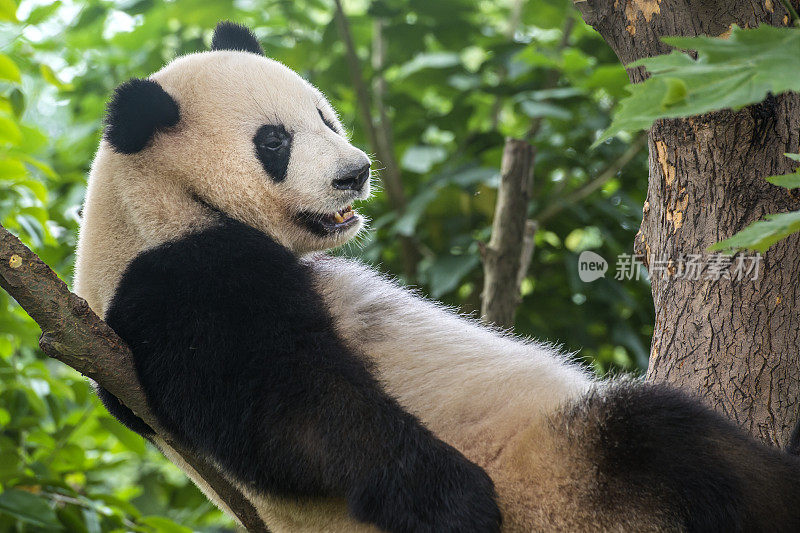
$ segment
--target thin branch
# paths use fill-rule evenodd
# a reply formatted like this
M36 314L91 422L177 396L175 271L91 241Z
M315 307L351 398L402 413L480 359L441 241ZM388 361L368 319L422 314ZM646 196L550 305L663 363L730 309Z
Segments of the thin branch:
M249 500L216 468L165 431L149 409L146 398L139 384L130 350L114 331L91 310L85 300L69 291L65 283L35 254L0 224L0 286L10 294L41 328L40 346L47 355L64 363L100 384L143 420L197 472L236 516L242 525L252 532L268 533L268 529Z
M547 221L559 213L565 208L582 200L600 188L608 181L612 178L647 145L647 137L643 135L637 138L628 148L627 150L598 174L596 178L576 189L563 198L549 204L535 219L541 227Z

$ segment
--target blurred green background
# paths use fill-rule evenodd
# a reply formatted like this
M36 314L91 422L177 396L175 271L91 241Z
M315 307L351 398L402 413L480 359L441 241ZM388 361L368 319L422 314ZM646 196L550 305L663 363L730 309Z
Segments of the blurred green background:
M343 1L358 58L358 74L371 94L373 119L387 130L401 174L407 209L398 213L381 191L361 209L374 220L370 234L339 252L361 258L469 314L479 309L482 274L479 245L489 239L504 136L531 137L536 149L534 198L528 214L539 223L533 260L522 286L523 298L517 315L516 332L563 344L600 372L645 369L654 314L647 282L613 280L615 256L631 252L647 187L646 151L636 139L619 139L588 149L609 122L611 109L624 92L626 73L602 39L581 21L570 0L485 1L457 0ZM242 1L28 1L0 0L0 220L69 282L86 176L99 139L105 102L115 85L133 76L146 76L178 55L207 49L215 23L228 18L248 25L257 33L268 55L295 69L328 95L357 145L374 154L366 133L332 0ZM104 412L84 378L62 364L47 359L37 348L38 327L0 290L0 531L217 531L234 527L174 466ZM584 284L577 277L577 254L590 248L610 261L610 271L604 279ZM412 269L404 261L402 243L414 250ZM618 171L613 165L626 153L634 157Z

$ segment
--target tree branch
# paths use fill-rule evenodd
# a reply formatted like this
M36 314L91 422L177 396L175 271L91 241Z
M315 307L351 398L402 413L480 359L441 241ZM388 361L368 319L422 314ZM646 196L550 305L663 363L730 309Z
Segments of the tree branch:
M150 410L136 374L132 354L122 339L90 309L86 301L69 291L65 283L35 254L0 224L0 286L10 294L41 328L40 346L47 355L66 364L104 387L143 420L203 478L247 530L253 532L268 533L268 529L248 499L215 467L165 431Z
M371 110L372 96L362 75L361 65L352 36L348 19L344 11L340 0L335 0L335 18L340 35L345 45L346 57L353 87L356 92L357 104L361 121L365 129L369 143L383 167L381 176L391 208L399 213L404 212L406 204L405 194L403 189L401 172L394 153L390 125L383 101L383 94L385 90L385 84L379 75L375 82L375 102L379 111L380 121L376 126ZM416 278L416 268L419 256L419 252L414 242L409 236L401 235L400 240L405 275L410 283ZM382 35L382 26L379 20L374 27L374 45L373 64L378 72L382 68L385 48Z
M521 265L529 260L523 260L523 256L526 228L527 207L532 186L535 149L527 141L507 138L505 143L501 167L501 176L490 241L484 250L484 283L481 314L484 321L506 328L513 326L515 310L519 302L519 288ZM532 241L527 248L532 252Z

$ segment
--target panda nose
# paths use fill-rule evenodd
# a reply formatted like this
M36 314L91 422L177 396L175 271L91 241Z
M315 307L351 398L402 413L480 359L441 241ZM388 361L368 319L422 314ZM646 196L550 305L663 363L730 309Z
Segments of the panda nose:
M364 185L369 178L370 164L368 163L363 166L354 170L346 171L343 175L338 178L333 180L333 188L340 190L348 190L361 191Z

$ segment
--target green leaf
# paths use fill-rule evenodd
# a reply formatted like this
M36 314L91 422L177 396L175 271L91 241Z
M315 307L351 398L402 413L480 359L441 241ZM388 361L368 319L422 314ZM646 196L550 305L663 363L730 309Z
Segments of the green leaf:
M130 516L138 518L141 514L137 508L132 504L125 500L112 495L99 493L93 493L88 495L93 499L104 503L109 506L121 509Z
M667 107L676 104L685 100L688 93L687 85L683 80L676 78L667 78L667 91L662 101L662 106Z
M86 464L84 450L80 447L73 443L69 443L58 446L53 452L50 466L53 471L64 473L84 469Z
M67 506L56 510L56 513L59 520L67 529L71 533L89 533L84 522L82 511L79 507L73 506Z
M57 175L53 168L49 165L29 156L24 157L24 161L41 171L44 175L52 179L56 179Z
M17 8L17 4L12 0L0 0L0 20L4 21L17 22L16 12Z
M48 197L48 192L46 186L41 182L31 179L14 180L10 187L19 188L24 188L30 191L41 202L46 202Z
M662 39L672 46L697 52L697 61L679 50L666 55L638 60L627 67L645 66L651 75L646 81L629 87L630 95L621 101L610 126L601 136L597 144L623 131L631 132L649 128L655 119L692 116L726 108L736 109L762 101L767 95L800 90L800 30L763 25L753 29L732 28L729 38L695 37L671 37Z
M7 180L14 180L26 176L27 172L25 166L19 159L13 158L0 158L0 180L6 181Z
M0 115L0 143L4 143L17 144L22 141L22 133L15 121L5 116Z
M767 181L773 184L791 189L796 188L800 188L800 167L798 167L794 173L772 176L766 178ZM783 154L788 158L794 161L800 162L800 154L788 153Z
M142 524L151 526L157 531L163 533L192 533L191 529L179 525L166 518L158 516L151 516L141 519Z
M769 247L791 234L800 230L800 211L789 212L769 215L764 219L755 222L743 230L729 238L711 246L709 250L731 252L742 249L749 249L761 252L766 251Z
M600 66L593 70L590 76L578 82L583 87L589 89L601 89L615 98L622 98L626 93L625 87L628 85L629 81L625 68L620 64L615 65L606 65Z
M767 181L775 185L791 189L796 188L800 188L800 171L784 175L771 176L766 178Z
M59 0L42 6L37 7L31 11L25 22L30 25L35 25L49 18L61 6L62 2Z
M430 203L435 199L438 191L437 187L428 187L416 196L410 201L401 217L394 223L394 231L404 235L413 235L421 216Z
M406 150L401 160L401 165L403 169L422 174L427 173L435 165L443 161L447 156L447 152L444 148L436 146L426 146L419 145L412 146Z
M588 68L596 62L595 58L586 54L577 48L566 48L562 54L562 68L567 72L574 72Z
M0 481L5 481L5 479L17 477L22 467L22 461L20 457L18 449L0 449Z
M477 255L451 255L440 258L437 258L433 265L428 269L427 273L431 287L431 296L437 298L454 290L462 279L474 268L480 263L479 259Z
M68 91L73 89L73 85L69 83L65 83L60 80L55 73L51 67L43 63L40 66L40 72L43 78L49 83L55 86L60 90Z
M14 88L9 95L9 99L11 106L12 110L17 118L21 117L24 111L25 107L25 98L23 92L18 88Z
M15 489L8 489L0 495L0 513L5 513L25 522L42 527L51 528L51 530L61 531L62 529L53 510L48 501L41 497L28 492Z
M520 106L522 111L528 116L532 118L537 118L541 117L546 118L553 118L567 120L571 118L571 113L565 108L546 102L540 102L528 100L521 102Z
M398 78L404 78L424 69L432 68L435 69L441 69L455 66L461 63L461 58L457 53L451 52L432 52L419 54L409 61L400 67L398 74Z
M0 54L0 80L5 80L17 83L21 81L20 71L15 62L8 56L4 54Z
M527 95L531 99L538 101L552 99L565 99L583 95L585 92L583 89L575 87L561 87L563 88L546 89L528 92L523 94Z
M105 429L112 434L125 446L138 454L144 454L145 450L145 444L143 438L126 428L117 421L107 416L98 417L98 423Z
M41 131L36 128L28 126L24 124L19 124L19 129L21 133L22 137L19 142L19 148L24 151L29 153L34 153L46 146L48 142L48 138Z

